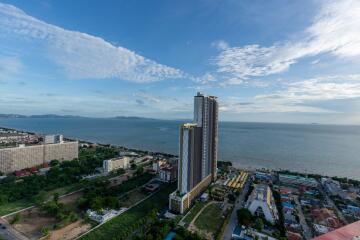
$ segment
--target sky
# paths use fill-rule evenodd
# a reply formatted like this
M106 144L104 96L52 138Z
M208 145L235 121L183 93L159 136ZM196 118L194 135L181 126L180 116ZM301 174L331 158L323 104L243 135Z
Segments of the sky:
M193 97L198 91L218 97L220 106L220 119L226 121L353 124L360 124L360 0L271 0L174 0L170 1L160 0L145 1L101 0L68 0L56 1L46 0L16 1L0 0L0 113L77 115L94 117L134 116L168 119L182 119L191 118L193 111Z

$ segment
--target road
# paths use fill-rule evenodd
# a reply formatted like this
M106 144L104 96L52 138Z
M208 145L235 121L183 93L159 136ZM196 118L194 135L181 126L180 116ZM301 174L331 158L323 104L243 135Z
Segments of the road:
M301 226L302 226L304 237L305 235L306 240L309 240L313 238L312 231L309 227L305 219L305 217L302 211L301 206L297 195L295 198L294 196L295 204L296 202L296 207L298 214Z
M230 240L232 236L233 231L237 225L238 224L237 219L237 210L238 210L244 207L245 203L244 201L245 199L246 194L249 190L250 185L251 183L251 179L250 181L251 176L249 174L249 176L245 185L245 186L241 192L241 193L237 199L228 224L223 234L223 238L222 239L226 240Z
M345 218L342 213L338 208L331 198L330 198L326 192L323 188L322 186L321 186L317 188L321 191L321 195L322 193L324 197L325 196L327 203L331 205L334 210L336 211L337 215L343 223L347 224L345 225L349 224L347 220Z
M15 230L2 218L0 218L0 225L1 223L0 230L0 236L5 239L8 240L28 240L28 238L27 238Z

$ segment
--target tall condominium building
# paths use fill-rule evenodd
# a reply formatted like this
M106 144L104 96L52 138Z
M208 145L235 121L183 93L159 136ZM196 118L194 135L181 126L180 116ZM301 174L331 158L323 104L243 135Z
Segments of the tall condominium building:
M218 105L216 97L208 96L198 93L194 99L194 119L193 123L189 123L183 124L180 128L178 175L178 189L174 193L170 194L169 207L172 211L182 213L188 209L194 199L201 194L211 182L216 180L217 153L218 131Z
M0 148L0 171L4 173L10 173L19 170L43 164L52 160L57 160L61 161L72 160L78 157L78 141L62 141L62 142L50 144L43 144L29 145L27 146L23 144L18 147Z

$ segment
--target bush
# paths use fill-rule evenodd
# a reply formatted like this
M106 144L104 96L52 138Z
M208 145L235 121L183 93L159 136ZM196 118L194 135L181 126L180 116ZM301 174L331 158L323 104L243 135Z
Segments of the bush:
M11 220L9 223L12 225L18 223L21 219L21 218L20 214L16 214Z
M237 210L237 214L238 222L240 225L248 226L252 223L253 219L253 217L251 213L248 209L244 208L240 208L242 209Z
M41 230L42 236L47 236L49 233L49 228L47 227L43 227Z

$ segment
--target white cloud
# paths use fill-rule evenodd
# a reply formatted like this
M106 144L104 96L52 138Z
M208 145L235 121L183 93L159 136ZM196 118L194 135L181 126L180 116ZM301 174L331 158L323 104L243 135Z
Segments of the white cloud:
M360 0L343 0L339 1L333 0L328 0L323 3L311 26L298 35L295 41L278 42L271 46L249 45L241 47L230 47L222 50L214 60L214 63L217 67L217 72L227 75L230 78L248 79L252 77L266 76L272 74L283 72L302 58L322 54L330 54L339 58L352 58L360 56ZM231 80L228 84L235 84Z
M189 78L196 82L202 84L209 84L213 83L217 81L217 79L213 74L207 73L199 77L192 77L192 76Z
M11 35L22 36L24 39L43 42L48 49L48 57L64 68L71 78L119 78L125 80L137 82L148 82L162 80L172 78L180 78L185 75L180 70L163 65L139 55L134 52L123 47L117 47L101 38L80 32L67 30L51 24L46 23L28 15L24 12L14 6L0 3L0 33L7 35Z
M251 99L249 103L243 104L236 98L229 98L224 101L222 105L221 110L225 112L240 113L285 113L290 112L313 113L330 113L341 112L341 109L333 110L326 107L326 102L334 100L355 99L360 98L360 75L337 75L333 76L325 76L303 80L285 84L283 89L270 94L257 95ZM324 106L318 106L319 103Z
M214 41L211 45L217 49L220 50L227 50L225 49L229 48L229 44L226 41L222 40L217 40L219 41Z

